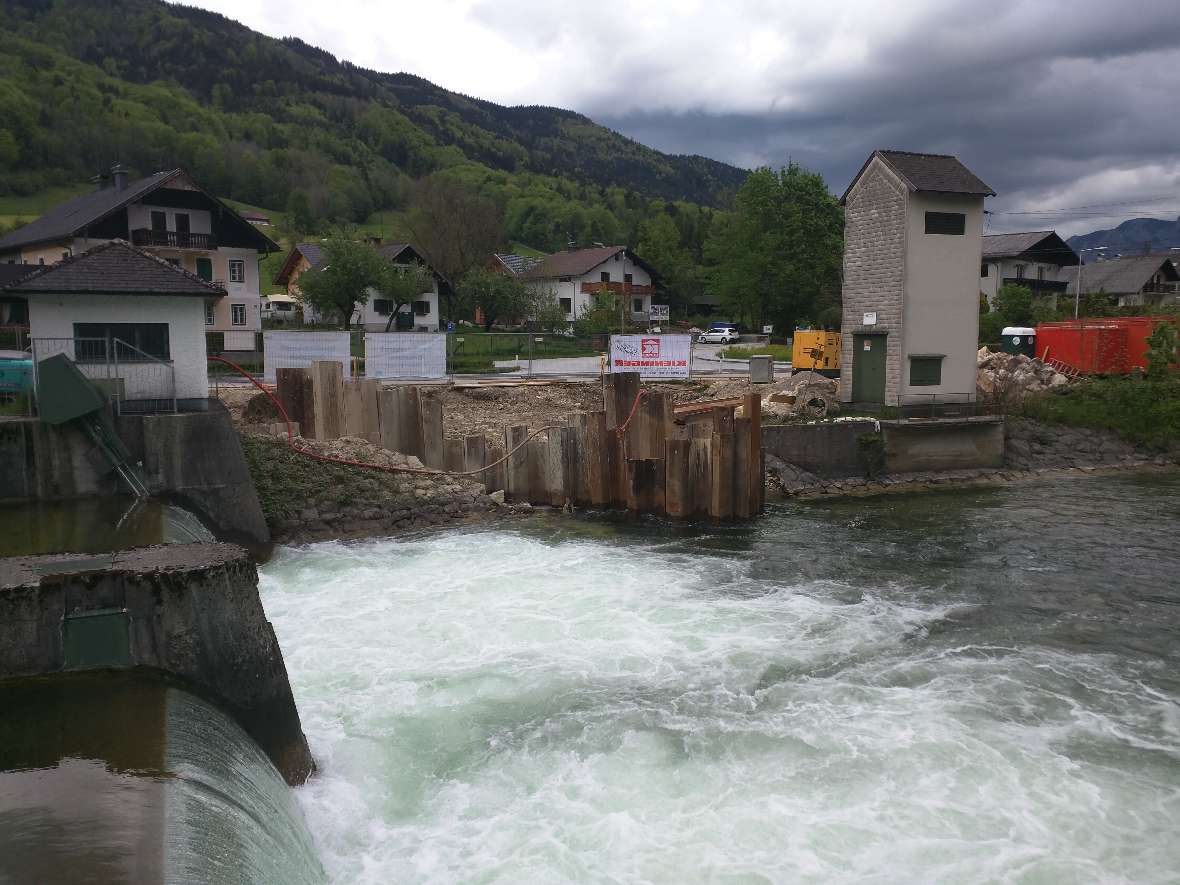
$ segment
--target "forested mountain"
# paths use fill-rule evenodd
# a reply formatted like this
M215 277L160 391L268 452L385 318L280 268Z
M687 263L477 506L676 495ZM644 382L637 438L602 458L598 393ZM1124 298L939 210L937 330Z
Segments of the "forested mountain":
M506 107L452 93L418 77L363 70L296 39L274 40L213 12L150 0L3 0L0 6L0 193L34 193L52 185L82 181L118 161L141 173L182 164L218 195L290 212L308 221L363 220L373 211L403 206L413 180L442 172L480 191L503 208L508 234L542 248L558 248L567 238L620 240L632 236L654 201L679 202L692 216L697 206L724 206L747 172L703 157L671 156L652 150L569 111L539 107Z
M1136 218L1124 222L1112 229L1105 229L1071 237L1067 241L1075 250L1105 247L1107 254L1121 253L1127 255L1169 251L1174 248L1180 248L1180 217L1174 221L1146 218ZM1094 260L1092 255L1082 255L1087 264Z

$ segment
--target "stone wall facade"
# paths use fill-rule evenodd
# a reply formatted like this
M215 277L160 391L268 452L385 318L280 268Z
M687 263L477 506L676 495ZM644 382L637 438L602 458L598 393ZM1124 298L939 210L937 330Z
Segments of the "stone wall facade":
M845 208L845 237L841 355L841 400L852 402L853 335L859 331L886 332L886 404L896 404L900 377L904 327L903 299L905 287L906 216L908 191L903 182L878 159L874 159L847 198ZM863 328L863 314L875 311L878 320L873 327Z

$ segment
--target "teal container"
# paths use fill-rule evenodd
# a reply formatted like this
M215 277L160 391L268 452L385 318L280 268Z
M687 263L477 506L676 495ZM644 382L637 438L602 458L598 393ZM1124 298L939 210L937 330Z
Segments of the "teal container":
M24 393L30 391L33 385L33 365L31 359L6 359L0 358L0 393Z
M1036 329L1026 327L1006 327L1002 330L1001 339L1001 349L1004 353L1015 354L1022 354L1034 358L1036 354Z

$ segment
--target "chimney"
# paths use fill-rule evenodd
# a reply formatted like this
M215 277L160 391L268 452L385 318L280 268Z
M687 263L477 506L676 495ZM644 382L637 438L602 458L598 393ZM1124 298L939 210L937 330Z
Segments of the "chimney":
M102 191L104 188L106 180L106 174L100 173L93 176L89 181L94 185L95 191Z
M115 164L110 171L115 191L121 191L125 189L127 185L128 177L127 169L120 164Z

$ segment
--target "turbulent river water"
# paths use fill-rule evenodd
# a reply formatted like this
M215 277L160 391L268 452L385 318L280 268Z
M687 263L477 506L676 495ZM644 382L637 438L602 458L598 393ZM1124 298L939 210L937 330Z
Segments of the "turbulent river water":
M1180 557L1180 476L1158 474L1059 479L1005 488L777 506L753 528L706 529L588 518L537 519L514 527L283 550L262 572L263 601L277 631L320 773L297 793L326 870L334 882L1175 882L1180 870Z

